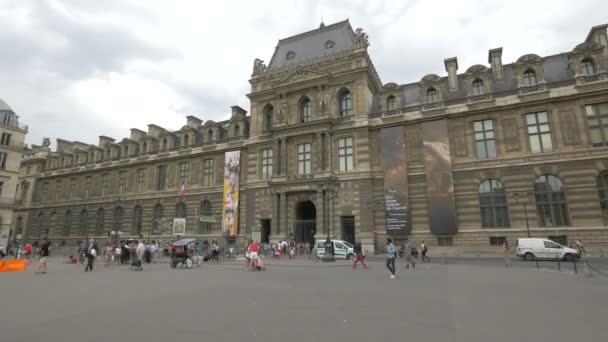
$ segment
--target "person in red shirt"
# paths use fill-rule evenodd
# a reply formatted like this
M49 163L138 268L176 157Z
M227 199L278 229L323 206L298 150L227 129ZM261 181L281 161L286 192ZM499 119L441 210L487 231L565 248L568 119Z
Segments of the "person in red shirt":
M31 255L32 249L32 245L29 243L27 243L24 249L25 251L25 256L28 261Z
M257 241L253 241L250 246L250 252L249 254L251 262L251 269L255 269L258 267L259 263L259 253L260 247Z

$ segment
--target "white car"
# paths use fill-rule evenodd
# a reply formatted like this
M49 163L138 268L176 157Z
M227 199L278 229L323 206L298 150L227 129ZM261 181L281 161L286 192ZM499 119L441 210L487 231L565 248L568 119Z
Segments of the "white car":
M336 259L345 259L350 260L355 257L354 246L350 243L346 241L342 240L331 240L333 244L334 250L334 255ZM326 241L322 240L317 242L317 255L320 259L325 255L325 242Z
M519 238L516 243L516 252L517 256L522 258L525 260L550 259L554 260L556 259L570 261L580 258L580 254L576 250L561 245L551 240L538 238Z

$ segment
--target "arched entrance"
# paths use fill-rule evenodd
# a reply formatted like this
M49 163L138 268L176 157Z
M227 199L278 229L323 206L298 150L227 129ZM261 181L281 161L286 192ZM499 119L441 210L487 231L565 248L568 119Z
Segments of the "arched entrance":
M296 243L302 243L309 242L310 244L314 244L314 237L316 233L316 208L313 202L309 200L298 202L296 209L296 219L294 229L294 239Z

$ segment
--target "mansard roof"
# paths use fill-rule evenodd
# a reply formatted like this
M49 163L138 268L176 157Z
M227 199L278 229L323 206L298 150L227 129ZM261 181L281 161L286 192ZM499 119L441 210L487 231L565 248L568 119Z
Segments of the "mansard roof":
M280 40L279 41L272 58L268 66L268 71L273 71L299 65L311 61L321 58L353 50L355 38L355 34L348 20L348 19L331 25L326 26L322 24L319 28Z

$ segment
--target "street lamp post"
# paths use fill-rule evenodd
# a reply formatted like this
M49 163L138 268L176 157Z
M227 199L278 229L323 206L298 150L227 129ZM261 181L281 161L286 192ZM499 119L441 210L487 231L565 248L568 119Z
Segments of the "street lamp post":
M532 199L532 192L528 191L527 192L523 192L521 193L526 195L520 197L520 193L515 191L514 196L517 203L521 203L523 206L525 218L526 225L527 237L531 237L529 222L528 216L527 205Z
M337 189L331 193L331 190L325 188L325 185L323 188L323 196L325 204L325 208L324 213L326 232L327 234L325 244L325 252L322 259L323 262L334 262L335 260L333 245L330 235L330 201L338 195L339 191Z

